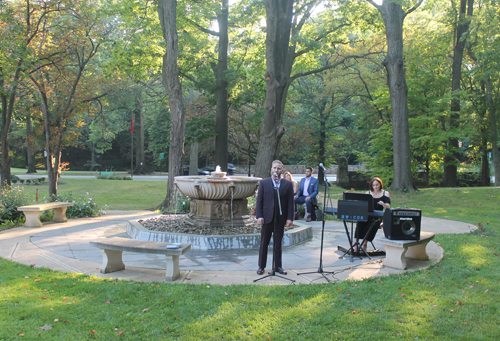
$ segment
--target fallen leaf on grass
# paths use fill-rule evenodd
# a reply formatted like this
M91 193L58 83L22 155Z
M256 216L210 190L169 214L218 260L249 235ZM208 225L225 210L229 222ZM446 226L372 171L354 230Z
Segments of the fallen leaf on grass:
M42 301L43 300L47 299L47 297L41 297Z
M33 281L37 282L40 282L40 279L36 279Z
M359 312L355 310L350 313L354 314L357 314Z
M149 310L149 308L146 308L142 310L143 313Z
M120 331L117 335L119 335L123 334L124 331Z
M401 295L402 297L406 297L406 296L403 292Z
M58 322L60 321L56 318L55 320L54 318L54 322Z
M110 304L111 302L110 301L106 301L106 304Z
M49 324L45 324L45 325L38 328L41 330L48 330L52 329L52 326Z
M92 334L95 334L95 330L90 330L91 335Z

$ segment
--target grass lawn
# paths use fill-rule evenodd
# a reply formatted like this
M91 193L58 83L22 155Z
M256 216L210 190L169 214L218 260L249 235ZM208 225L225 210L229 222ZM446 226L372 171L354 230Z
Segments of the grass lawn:
M0 340L109 340L113 339L134 340L339 340L355 339L382 340L498 340L500 333L500 271L500 237L498 229L500 225L500 188L466 188L426 189L411 195L391 195L393 207L403 206L421 208L424 215L454 219L482 226L476 233L452 235L437 235L435 239L444 249L445 257L440 263L425 270L361 281L307 285L270 286L252 285L225 286L155 283L108 280L79 274L65 273L27 266L0 259ZM95 180L72 180L63 178L59 191L72 190L74 194L89 191L98 203L118 206L122 209L143 209L163 201L167 186L158 182ZM153 197L148 205L142 202L149 196ZM36 186L26 186L31 192Z
M94 201L103 206L107 205L109 210L154 210L157 206L163 202L167 192L167 182L159 181L142 181L120 180L82 179L78 179L66 178L63 176L58 183L58 193L60 194L72 192L74 198L88 192L92 197ZM42 185L13 185L22 188L29 194L33 201L35 201L36 191L38 189L39 200L48 195L48 184L46 180Z

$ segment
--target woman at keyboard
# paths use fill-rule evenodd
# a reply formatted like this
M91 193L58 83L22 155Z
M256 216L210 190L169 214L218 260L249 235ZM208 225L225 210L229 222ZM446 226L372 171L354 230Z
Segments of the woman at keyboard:
M366 251L368 241L372 242L379 228L381 223L381 219L375 217L371 217L365 222L357 222L356 226L355 237L355 243L358 243L361 238L363 242L362 248ZM383 190L383 182L379 177L375 177L370 180L369 185L369 189L366 193L372 195L374 202L374 210L383 210L390 207L391 200L388 191ZM357 247L353 250L358 253ZM370 227L373 223L374 225L370 231ZM368 229L370 233L368 235Z

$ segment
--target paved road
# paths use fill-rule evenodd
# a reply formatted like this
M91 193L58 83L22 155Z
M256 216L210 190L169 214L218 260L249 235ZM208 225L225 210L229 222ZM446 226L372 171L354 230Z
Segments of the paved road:
M139 181L168 181L168 175L160 175L156 174L154 175L134 175L132 180ZM61 179L69 178L76 179L96 179L95 175L68 175L62 174ZM16 174L19 178L24 179L31 179L35 178L36 179L42 177L47 178L47 175L27 174ZM294 174L293 176L296 181L299 181L305 176L300 174ZM331 176L327 176L328 181L336 181L336 174ZM233 176L248 176L245 174L236 174Z

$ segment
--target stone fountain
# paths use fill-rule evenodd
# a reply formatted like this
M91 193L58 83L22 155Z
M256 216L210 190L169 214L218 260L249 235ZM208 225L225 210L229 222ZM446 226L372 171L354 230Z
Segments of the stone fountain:
M175 184L179 191L185 195L191 197L190 212L186 220L197 226L214 226L212 227L232 225L239 226L247 225L253 223L247 213L247 198L254 195L261 179L256 177L240 177L236 176L226 177L226 172L222 172L219 165L210 176L175 176Z

